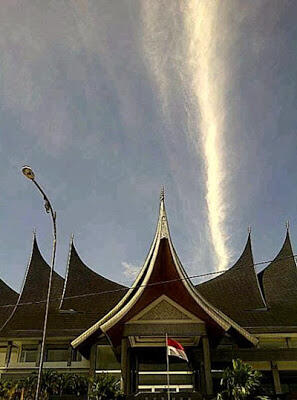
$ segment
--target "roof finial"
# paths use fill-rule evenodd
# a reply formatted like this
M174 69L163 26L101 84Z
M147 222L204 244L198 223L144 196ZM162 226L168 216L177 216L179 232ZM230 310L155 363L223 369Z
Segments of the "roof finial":
M163 202L165 198L165 190L163 185L161 188L160 198L160 202Z
M33 228L33 237L36 238L36 228Z
M286 227L288 233L290 226L289 220L286 221Z
M251 226L248 226L248 234L251 234Z

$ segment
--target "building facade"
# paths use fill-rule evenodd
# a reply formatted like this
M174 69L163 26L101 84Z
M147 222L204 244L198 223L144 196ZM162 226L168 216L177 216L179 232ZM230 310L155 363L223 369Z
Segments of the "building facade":
M288 230L281 250L274 260L259 274L255 273L250 234L242 254L233 267L216 277L194 287L179 259L172 242L162 192L156 232L147 257L132 287L128 288L104 278L87 267L80 258L71 239L67 270L65 279L55 273L52 288L44 368L56 369L61 372L72 372L93 376L104 373L113 374L121 379L124 392L131 400L136 394L161 392L167 389L167 374L171 391L187 393L193 399L211 395L216 392L223 369L230 365L232 359L241 358L263 373L263 384L267 390L278 394L297 392L297 271ZM39 359L49 269L40 252L34 235L31 257L20 294L16 293L0 280L0 371L1 377L15 379L37 370ZM182 342L189 359L189 363L171 359L169 375L166 366L165 335Z

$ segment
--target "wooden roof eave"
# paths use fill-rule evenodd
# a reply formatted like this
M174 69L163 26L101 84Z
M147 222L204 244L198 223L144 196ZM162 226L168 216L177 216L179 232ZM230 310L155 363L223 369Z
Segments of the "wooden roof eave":
M115 307L103 317L96 323L71 342L71 344L74 348L78 347L98 330L101 329L102 325L120 311L123 306L129 299L131 295L137 288L141 283L144 276L150 260L154 252L158 237L159 220L158 223L154 238L144 264L132 285L127 292Z
M72 346L76 348L99 329L105 333L124 317L137 301L140 297L144 290L146 285L150 278L159 249L161 239L166 238L169 244L171 252L177 272L186 289L193 299L223 330L227 331L232 327L254 345L258 343L257 339L212 305L197 292L192 283L187 276L181 263L178 258L172 243L168 224L163 196L160 203L159 215L156 234L151 250L147 258L143 268L131 289L130 294L136 288L134 295L128 300L128 293L117 306L108 314L72 342ZM137 288L138 281L144 276L142 284ZM152 258L150 260L150 254L152 254ZM124 303L127 298L127 304ZM124 305L122 309L120 307Z
M66 291L68 280L70 264L71 254L73 246L73 242L74 236L72 233L69 246L68 258L67 262L66 273L63 290L59 307L60 310L64 309L63 308L63 304Z
M193 299L197 302L199 306L203 308L205 312L209 315L226 331L227 331L232 327L248 340L250 342L255 345L258 343L258 339L256 338L247 331L226 315L214 306L198 293L194 286L190 280L187 276L185 271L176 253L174 248L170 236L169 238L169 244L173 257L175 263L179 274L183 283L188 291L191 295Z
M101 328L104 333L105 333L113 326L118 322L119 322L121 318L125 316L130 309L134 306L137 301L141 296L150 278L158 252L160 244L160 240L157 240L152 256L151 261L148 267L146 275L145 275L141 285L137 288L135 293L134 295L128 302L124 307L124 308L118 311L113 317L102 324Z

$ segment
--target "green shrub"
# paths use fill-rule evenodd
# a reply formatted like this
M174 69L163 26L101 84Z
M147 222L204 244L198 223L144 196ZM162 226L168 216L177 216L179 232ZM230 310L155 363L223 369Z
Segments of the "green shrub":
M91 381L90 385L90 389L89 398L93 400L119 400L124 398L120 389L120 383L119 379L107 374L101 374Z
M2 400L11 399L14 393L14 386L11 382L3 380L0 380L0 399Z
M86 394L88 390L88 380L86 377L75 374L64 374L64 378L63 391L64 394L71 394L76 396L80 396Z
M59 373L53 370L46 370L42 373L40 396L40 400L47 400L53 395L60 396L64 394L71 394L78 397L87 393L88 389L88 378L73 374L65 374ZM23 391L24 396L24 400L34 400L36 391L37 381L37 373L32 373L26 378L14 382L10 381L0 380L0 400L19 400Z
M217 395L217 400L245 400L260 399L264 400L269 398L260 395L261 376L262 376L260 372L253 369L250 365L243 362L239 359L235 359L237 360L232 360L232 369L228 367L224 372L220 383L221 391Z
M42 375L41 385L40 400L48 400L50 396L74 395L78 397L85 395L88 391L88 385L90 388L90 399L95 400L119 400L124 399L120 390L120 381L111 375L105 374L99 376L89 382L88 378L74 374L63 374L53 370L45 370ZM22 392L24 396L24 400L34 400L37 383L37 373L32 373L27 378L12 382L13 381L0 380L0 400L20 400Z

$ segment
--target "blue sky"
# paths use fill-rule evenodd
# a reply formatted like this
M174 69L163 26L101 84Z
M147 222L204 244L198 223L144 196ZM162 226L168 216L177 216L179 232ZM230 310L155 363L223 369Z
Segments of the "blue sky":
M297 48L296 1L260 0L256 2L207 0L142 0L54 0L50 2L11 0L1 4L0 25L0 126L1 204L0 276L13 287L19 290L31 250L32 230L36 227L39 246L46 259L50 259L51 231L50 220L43 210L42 200L33 185L20 174L21 165L28 164L34 168L38 181L44 186L57 212L58 236L57 270L63 275L66 267L70 235L74 233L76 247L84 262L106 277L128 284L132 278L131 273L144 262L155 229L160 188L165 184L167 210L173 241L188 274L196 274L227 268L239 257L247 236L247 228L251 225L255 261L271 260L280 249L285 233L285 223L289 219L293 245L297 253L297 112Z

